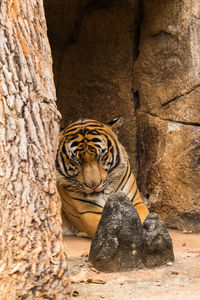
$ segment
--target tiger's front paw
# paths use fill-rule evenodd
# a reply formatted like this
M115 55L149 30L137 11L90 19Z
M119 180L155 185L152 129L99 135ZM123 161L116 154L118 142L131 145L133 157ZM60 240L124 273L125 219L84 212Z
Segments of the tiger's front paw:
M75 235L78 237L84 237L89 238L89 235L85 232L79 232Z

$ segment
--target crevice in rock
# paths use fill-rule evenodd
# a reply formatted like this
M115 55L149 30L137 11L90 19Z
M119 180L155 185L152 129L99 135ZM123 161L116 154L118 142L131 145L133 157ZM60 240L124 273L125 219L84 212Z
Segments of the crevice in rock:
M166 37L172 37L178 41L179 41L178 37L173 34L174 33L163 30L161 30L157 32L151 34L151 37L155 38L160 37L158 38L163 37L163 38Z
M140 108L140 104L139 91L138 90L134 91L132 88L133 96L133 98L135 111L136 111Z
M168 118L164 119L166 118L161 118L156 114L151 113L143 111L140 111L140 113L145 114L158 119L162 121L170 122L179 124L183 125L190 126L200 127L200 123L191 122L179 121L178 121Z
M135 23L136 23L134 35L133 42L133 63L135 62L139 55L139 47L140 41L141 27L143 15L143 5L142 1L139 1L138 5L136 18ZM134 76L133 77L134 79Z
M167 106L173 102L181 98L182 97L183 97L189 94L195 90L196 89L200 87L200 84L197 84L195 85L190 89L187 91L185 91L179 95L177 95L174 97L170 99L165 103L161 105L162 108Z
M133 55L132 74L132 79L133 77L132 84L132 89L134 108L136 112L140 107L139 91L137 89L135 92L134 87L134 64L137 59L139 55L140 36L141 32L141 27L143 15L143 2L141 1L139 1L137 9L137 14L135 22L136 26L135 27L135 32L133 32Z

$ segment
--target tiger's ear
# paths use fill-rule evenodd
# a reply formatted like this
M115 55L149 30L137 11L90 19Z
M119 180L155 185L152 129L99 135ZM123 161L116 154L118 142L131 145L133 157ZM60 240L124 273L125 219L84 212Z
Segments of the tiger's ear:
M118 133L118 130L121 126L123 122L123 117L119 116L121 117L117 117L112 120L106 124L111 127L114 132Z

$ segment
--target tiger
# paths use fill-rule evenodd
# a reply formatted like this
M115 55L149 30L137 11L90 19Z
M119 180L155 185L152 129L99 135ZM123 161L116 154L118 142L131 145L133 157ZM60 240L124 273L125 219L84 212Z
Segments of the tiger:
M62 206L63 234L70 235L70 234L92 238L96 231L105 204L109 195L118 191L124 192L129 198L135 207L142 223L149 213L149 211L141 196L134 176L131 170L127 152L124 147L119 141L115 131L120 118L116 118L107 124L102 123L98 121L89 119L81 119L71 124L61 131L59 137L59 143L56 158L56 170L57 188L61 198Z

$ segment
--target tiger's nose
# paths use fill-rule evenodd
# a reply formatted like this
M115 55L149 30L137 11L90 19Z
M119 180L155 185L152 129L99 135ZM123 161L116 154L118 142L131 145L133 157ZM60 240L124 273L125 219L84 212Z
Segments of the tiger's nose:
M100 186L101 182L99 183L94 183L96 182L90 184L86 184L88 188L89 187L91 189L95 190L96 189Z

